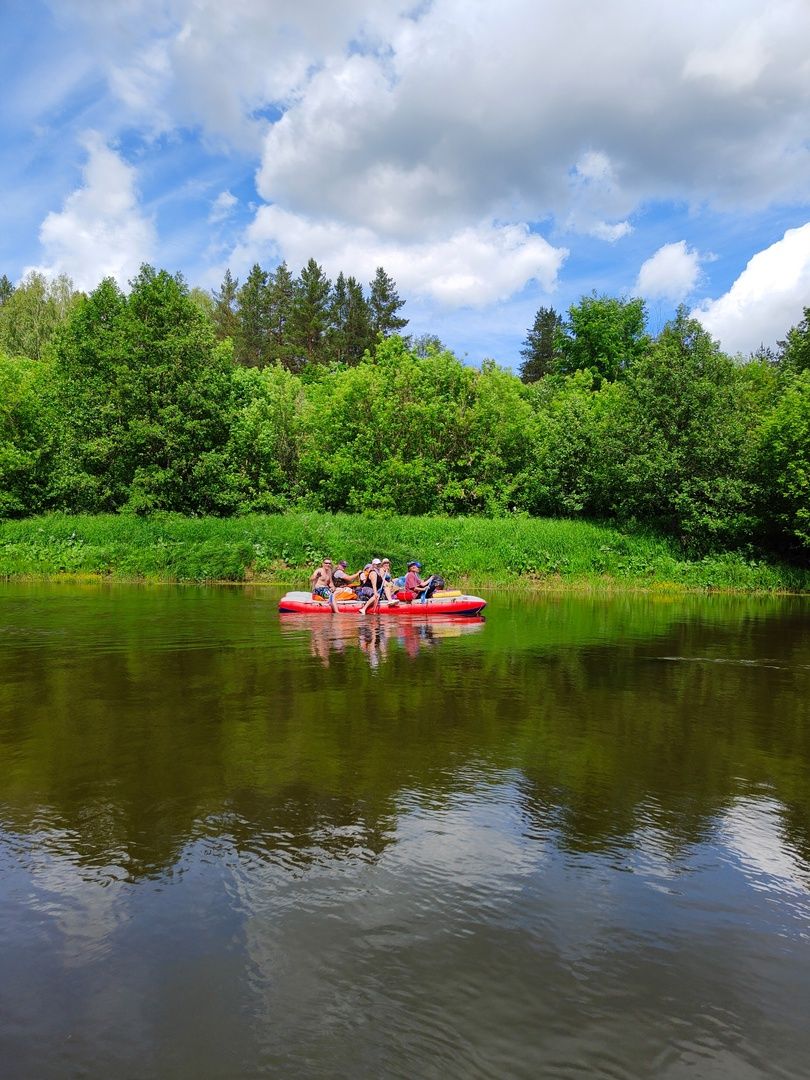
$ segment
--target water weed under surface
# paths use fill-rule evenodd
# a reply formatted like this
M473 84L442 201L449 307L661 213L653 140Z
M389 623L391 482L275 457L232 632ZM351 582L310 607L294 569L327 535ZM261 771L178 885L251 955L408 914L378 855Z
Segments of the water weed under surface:
M689 560L669 540L646 533L632 533L580 520L528 518L416 517L299 512L280 515L253 515L230 518L190 518L172 514L95 516L57 514L0 523L0 577L103 575L117 578L175 581L250 581L299 582L324 555L346 559L353 570L375 555L389 555L395 570L404 569L408 559L418 558L427 573L436 572L456 583L518 587L643 588L686 588L810 592L810 571L729 552Z

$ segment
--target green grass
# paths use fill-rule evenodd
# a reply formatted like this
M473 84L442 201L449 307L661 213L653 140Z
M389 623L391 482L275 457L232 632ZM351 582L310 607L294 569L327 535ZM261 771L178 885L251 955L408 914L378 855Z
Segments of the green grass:
M152 517L54 515L0 523L0 577L78 576L99 575L128 579L175 581L256 581L301 583L324 555L346 559L353 570L375 555L389 555L396 572L404 572L407 559L419 558L426 572L439 572L454 584L522 587L567 586L586 588L686 588L810 592L810 571L729 553L689 561L668 540L644 533L631 533L583 521L513 517L500 519L333 515L322 513L292 513L275 516L256 515L226 519L159 514Z

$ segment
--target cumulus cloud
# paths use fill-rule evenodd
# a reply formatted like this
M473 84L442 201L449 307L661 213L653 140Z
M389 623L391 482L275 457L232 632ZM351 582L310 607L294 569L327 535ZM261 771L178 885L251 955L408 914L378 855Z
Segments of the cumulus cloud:
M641 265L635 288L640 295L648 299L668 300L676 303L681 301L693 291L700 277L701 271L701 256L696 250L688 248L685 240L664 245Z
M771 346L784 337L787 330L801 320L804 307L810 303L810 222L799 228L788 230L781 240L753 256L727 293L715 300L704 301L693 313L728 352L748 354L762 345Z
M88 290L94 288L103 277L113 277L122 287L142 263L151 259L156 240L154 224L141 210L136 193L135 170L103 142L98 133L88 133L83 140L89 156L83 171L84 184L68 196L61 211L49 213L41 225L39 234L45 260L43 265L28 268L52 277L62 273L71 277L78 288Z
M104 36L108 73L119 94L142 117L164 116L164 123L199 124L208 136L251 147L265 140L259 183L261 195L299 213L329 215L401 234L407 226L421 233L482 218L536 221L553 214L561 222L574 210L573 225L590 233L600 222L624 222L635 207L652 198L672 198L726 208L767 204L771 199L804 198L810 182L810 151L805 138L810 95L810 71L805 43L810 37L810 7L802 0L773 0L764 11L760 0L685 0L676 10L624 0L601 6L582 0L507 0L496 6L477 0L437 0L425 5L350 0L336 7L309 0L258 5L250 0L128 0L124 19L116 6L107 13L89 0L72 0L92 33ZM586 188L600 205L586 215ZM576 42L576 64L561 43ZM537 63L538 42L543 42L543 63Z
M341 270L367 282L381 264L396 279L398 286L416 296L425 296L447 307L486 305L506 298L534 280L546 291L553 289L567 250L551 246L544 238L530 231L526 225L487 223L461 229L435 242L409 243L396 240L381 240L371 228L311 220L274 206L260 208L243 241L233 253L229 263L241 272L255 261L284 258L295 273L315 251L326 272L334 276Z
M286 256L295 267L312 254L326 264L340 256L342 269L384 264L401 284L446 304L488 304L533 280L551 289L566 253L535 234L538 226L615 243L643 227L642 207L658 200L672 200L682 207L749 213L774 205L806 205L810 182L810 151L806 123L810 105L810 7L805 0L683 0L677 9L627 0L597 6L589 0L505 0L497 6L480 0L393 0L388 5L359 0L325 6L321 0L229 0L133 0L100 8L93 0L61 0L55 8L98 60L116 99L116 121L148 134L165 132L259 164L255 182L262 206L236 257L260 250ZM641 267L638 287L661 299L680 299L695 287L701 255L670 244ZM211 208L213 222L230 209L225 201Z

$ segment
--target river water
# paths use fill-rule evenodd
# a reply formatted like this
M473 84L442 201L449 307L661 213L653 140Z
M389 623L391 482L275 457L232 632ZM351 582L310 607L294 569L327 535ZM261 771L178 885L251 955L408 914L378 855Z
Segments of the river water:
M491 597L484 621L419 623L373 618L278 616L278 592L268 588L0 585L0 1076L18 1078L476 1077L807 1077L810 1056L810 601L719 597Z

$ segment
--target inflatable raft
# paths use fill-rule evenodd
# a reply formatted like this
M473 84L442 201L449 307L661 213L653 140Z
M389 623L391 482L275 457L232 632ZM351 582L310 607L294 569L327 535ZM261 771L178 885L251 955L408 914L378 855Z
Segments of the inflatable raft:
M486 601L482 598L460 593L450 593L430 598L426 601L419 601L390 603L382 599L377 608L369 608L367 613L396 617L412 617L423 618L438 615L465 616L478 616L486 605ZM294 591L286 594L279 602L279 612L286 613L333 614L329 601L314 598L310 592ZM358 613L363 605L360 601L338 599L337 604L338 613Z

